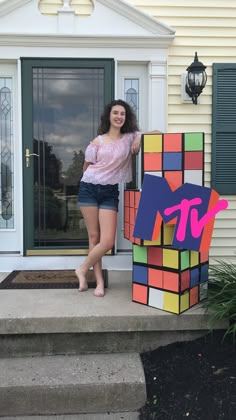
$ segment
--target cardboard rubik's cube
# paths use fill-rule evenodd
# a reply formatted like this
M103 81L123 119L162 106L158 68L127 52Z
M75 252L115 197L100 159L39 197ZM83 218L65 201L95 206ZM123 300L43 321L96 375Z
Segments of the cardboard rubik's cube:
M161 229L161 233L158 239L153 241L138 239L140 238L134 238L133 235L134 226L138 208L140 197L141 192L138 190L130 190L126 189L124 193L125 198L124 199L124 237L129 240L134 244L153 247L158 245L159 246L164 244L167 245L171 245L173 236L174 225L164 224L163 222Z
M183 134L149 134L143 135L142 142L142 175L147 174L162 176L171 184L176 188L177 188L186 182L203 186L204 182L204 137L203 133L187 133Z
M141 193L140 189L134 190L126 189L124 201L124 236L133 243L133 278L132 301L177 314L181 313L207 297L208 273L208 252L200 252L187 249L172 248L172 241L175 228L175 220L161 226L159 237L154 240L145 240L133 237L133 232ZM162 177L166 179L170 187L174 190L187 183L203 186L204 182L204 133L179 133L177 134L146 134L142 136L141 161L142 180L146 174Z

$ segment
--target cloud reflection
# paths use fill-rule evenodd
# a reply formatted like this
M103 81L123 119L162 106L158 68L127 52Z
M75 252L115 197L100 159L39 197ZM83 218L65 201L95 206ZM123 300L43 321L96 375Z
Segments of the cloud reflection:
M96 135L96 131L100 121L100 116L103 109L104 99L104 81L103 70L91 69L45 69L43 76L40 72L34 75L34 138L48 142L49 145L53 146L53 151L58 159L62 160L63 170L67 170L73 157L73 152L84 151L87 145Z

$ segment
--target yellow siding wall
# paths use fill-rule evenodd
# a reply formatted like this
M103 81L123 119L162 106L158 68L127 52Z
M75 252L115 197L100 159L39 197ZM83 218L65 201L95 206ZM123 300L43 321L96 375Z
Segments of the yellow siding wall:
M212 80L212 63L236 63L236 0L199 0L195 2L187 0L128 0L131 4L160 21L170 26L176 30L175 40L169 49L168 78L168 124L167 128L168 132L199 131L204 131L206 135L205 174L206 186L210 186L211 156ZM219 214L216 219L211 251L211 256L215 258L225 256L230 257L235 256L236 248L236 197L228 196L224 197L229 201L229 209ZM205 64L208 77L207 84L200 98L200 105L181 103L181 75L193 61L195 51L197 51L199 59Z
M91 14L93 10L93 4L92 0L71 0L70 5L71 8L75 10L75 14L78 15L87 16ZM58 9L62 7L64 2L61 0L42 0L40 1L39 2L39 9L42 14L48 15L53 14L57 14Z

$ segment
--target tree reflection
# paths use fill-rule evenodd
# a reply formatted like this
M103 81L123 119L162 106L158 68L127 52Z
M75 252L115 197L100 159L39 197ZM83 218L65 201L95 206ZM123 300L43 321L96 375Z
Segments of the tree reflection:
M1 178L0 176L1 194L0 200L2 203L2 210L1 215L4 220L10 220L13 215L13 207L12 186L12 174L11 170L10 165L6 164L2 162L1 165Z
M84 152L81 150L73 152L71 163L66 171L63 171L63 161L57 157L53 150L53 146L45 141L34 139L34 151L39 157L34 157L34 219L37 241L44 241L46 235L49 241L48 235L55 238L53 231L69 232L74 230L71 227L76 225L76 221L79 217L77 203L77 197L79 182L81 178L84 160ZM76 235L79 237L79 230Z

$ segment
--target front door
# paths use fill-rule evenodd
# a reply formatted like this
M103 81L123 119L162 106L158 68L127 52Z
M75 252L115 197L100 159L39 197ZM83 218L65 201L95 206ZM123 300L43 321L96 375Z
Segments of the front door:
M112 59L29 59L22 59L23 152L24 182L24 255L67 255L86 254L88 247L87 234L81 213L77 206L77 196L84 158L84 152L87 145L96 135L96 131L99 124L104 105L113 99L114 63Z

